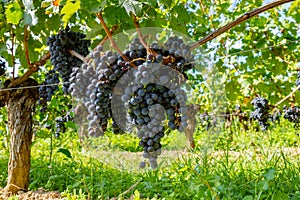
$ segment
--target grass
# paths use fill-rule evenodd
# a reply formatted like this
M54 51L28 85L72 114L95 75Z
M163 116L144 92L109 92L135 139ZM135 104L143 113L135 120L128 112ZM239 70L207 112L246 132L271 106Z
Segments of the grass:
M51 191L59 191L68 199L109 199L113 198L122 199L127 199L131 197L135 199L237 199L249 200L270 199L300 199L300 152L299 148L300 140L296 130L284 125L280 127L273 127L271 131L263 132L235 130L231 132L216 130L207 132L199 128L195 136L197 147L193 152L187 151L183 134L173 132L163 140L164 151L159 159L160 165L158 169L152 170L148 168L139 169L138 165L142 158L136 138L130 135L111 135L87 141L84 145L80 144L74 133L66 133L59 139L53 139L51 161L50 157L50 138L36 138L32 148L32 161L30 190L36 190L41 187ZM8 150L3 141L0 151L0 187L5 187L7 175ZM64 148L72 154L67 158L67 152L57 150Z

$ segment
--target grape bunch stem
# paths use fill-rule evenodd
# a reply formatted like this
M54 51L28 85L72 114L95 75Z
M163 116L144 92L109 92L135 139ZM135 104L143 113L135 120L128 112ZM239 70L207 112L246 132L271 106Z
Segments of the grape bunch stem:
M112 35L105 22L102 15L102 12L98 12L100 13L96 13L96 15L100 21L109 39L111 43L111 45L121 56L125 61L130 62L130 60L125 56L116 43L112 37ZM129 64L134 68L136 68L136 66L132 63Z

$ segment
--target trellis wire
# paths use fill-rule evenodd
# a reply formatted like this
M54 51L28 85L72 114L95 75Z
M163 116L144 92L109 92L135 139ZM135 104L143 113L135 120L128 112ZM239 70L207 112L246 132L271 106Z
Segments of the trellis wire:
M217 57L217 59L222 58L224 58L239 54L246 53L252 51L260 51L265 49L272 48L285 45L299 42L300 40L296 40L292 41L289 41L285 43L281 44L268 46L263 48L253 49L242 51L230 54L225 55L223 56ZM37 88L41 87L54 86L61 85L67 83L72 83L70 82L63 82L65 83L48 84L41 85L35 86L18 87L14 88L4 88L0 89L0 92L5 91L17 90L24 89Z

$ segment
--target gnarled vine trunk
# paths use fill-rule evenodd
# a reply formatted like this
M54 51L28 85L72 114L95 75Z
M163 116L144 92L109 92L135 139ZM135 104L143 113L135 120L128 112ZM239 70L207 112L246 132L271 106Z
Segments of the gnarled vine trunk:
M33 119L32 114L33 114L38 97L38 89L36 88L25 89L19 88L21 89L11 90L7 91L5 95L5 104L7 108L9 125L10 137L10 156L8 166L8 178L7 185L5 188L5 192L12 193L14 194L21 190L27 190L29 185L30 159L30 153L32 141L33 129ZM38 85L36 81L32 79L28 79L26 82L22 83L19 87L25 87L34 85Z
M200 106L196 104L191 104L189 105L188 106L187 113L186 113L188 117L188 125L184 130L185 134L188 144L189 148L194 149L195 147L194 137L194 133L196 126L197 121L196 118L196 114L199 112Z

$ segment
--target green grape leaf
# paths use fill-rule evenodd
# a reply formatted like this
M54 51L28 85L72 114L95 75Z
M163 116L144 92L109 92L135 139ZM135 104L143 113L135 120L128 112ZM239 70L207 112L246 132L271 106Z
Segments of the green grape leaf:
M74 13L78 11L80 8L80 0L68 0L65 6L62 8L61 13L63 15L62 20L64 22L64 26L66 26L68 22Z
M270 181L270 180L274 179L276 174L276 170L273 168L270 169L265 173L263 175L266 179Z
M99 25L97 26L92 29L90 30L92 31L87 32L86 37L86 39L91 39L97 36L97 35L101 35L100 34L103 29L102 26Z
M130 15L131 12L135 15L139 14L141 12L142 8L142 3L134 0L120 0L119 3L122 7L124 7L128 15Z
M5 44L0 43L0 53L3 51L7 51L7 48Z
M50 19L49 17L46 24L45 22L45 27L51 30L51 29L58 30L60 26L61 23L59 23L60 21L60 16L58 15L53 15Z
M187 23L190 21L190 14L182 4L180 4L174 7L174 11L176 12L178 16L177 20L182 23L182 24Z
M81 5L82 9L84 9L90 12L98 12L104 7L107 2L106 0L105 0L101 2L93 0L83 0L85 1L81 1Z
M241 91L243 95L247 96L249 92L249 87L252 85L245 79L243 78L245 77L240 76L242 77L238 78L238 81L241 85Z
M248 195L246 196L241 200L253 200L254 198L250 195Z
M66 129L67 128L71 128L75 130L77 129L77 127L75 123L71 121L69 121L65 122Z
M72 158L71 152L67 149L61 148L59 148L57 152L64 154L66 157L71 158Z
M19 2L14 1L14 2L8 4L6 7L5 13L6 17L8 23L17 24L19 23L22 18L23 14L20 6L18 3Z
M299 9L300 4L300 0L297 0L293 2L289 9L288 14L289 14L293 11L297 11L295 10Z

